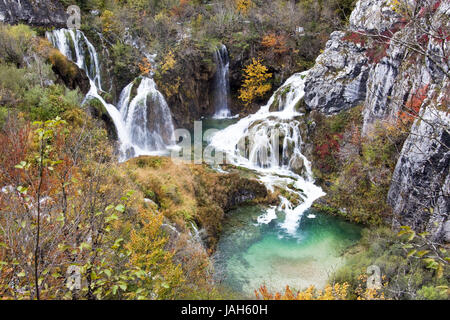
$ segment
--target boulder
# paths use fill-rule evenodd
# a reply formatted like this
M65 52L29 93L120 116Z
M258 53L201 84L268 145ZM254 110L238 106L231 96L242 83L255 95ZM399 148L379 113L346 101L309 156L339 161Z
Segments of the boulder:
M305 96L304 100L309 110L317 110L325 114L334 114L356 106L362 102L366 96L366 85L369 73L368 59L365 54L365 50L362 45L344 40L346 33L338 31L331 34L331 39L329 40L323 53L317 58L315 66L311 69L306 78L305 91Z
M291 158L290 163L290 167L292 171L299 175L302 175L304 172L305 167L304 166L304 161L302 157L300 155L296 154Z

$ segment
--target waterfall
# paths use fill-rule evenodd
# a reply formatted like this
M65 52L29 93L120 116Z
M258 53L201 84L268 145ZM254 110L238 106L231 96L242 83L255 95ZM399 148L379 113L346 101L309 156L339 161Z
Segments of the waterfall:
M82 32L69 29L59 29L52 32L47 32L46 35L49 40L58 50L70 60L77 64L77 66L85 71L89 79L94 82L96 87L101 91L101 79L100 66L97 53L93 45L88 40Z
M278 218L277 212L285 212L284 222L280 222L281 227L289 234L294 235L299 225L302 215L311 206L314 201L324 195L322 188L315 186L310 162L302 153L303 143L299 127L300 123L296 118L304 115L296 110L304 95L305 76L307 72L292 75L274 94L267 104L254 114L242 119L238 122L215 134L210 141L210 146L227 154L227 161L233 164L251 169L257 172L261 180L269 190L273 191L275 187L283 189L300 200L298 204L280 195L281 202L278 208L270 208L259 218L257 222L266 224Z
M227 49L225 45L221 45L214 53L214 58L217 68L214 78L214 98L215 112L214 119L220 119L229 118L231 117L231 113L229 109L230 83L229 82L229 58Z
M125 124L125 129L131 138L131 143L143 150L150 150L161 151L165 150L167 146L175 141L174 132L174 128L169 108L162 94L156 88L156 83L151 79L146 77L138 78L140 83L137 89L137 95L131 100L131 93L134 83L130 84L123 89L119 101L118 108L121 114Z
M84 100L98 99L106 109L115 126L120 144L119 155L119 160L124 161L132 157L143 155L153 155L160 154L175 144L174 126L170 110L163 96L157 89L156 84L150 77L139 77L124 88L121 93L117 107L106 102L101 95L102 90L99 58L95 48L82 32L78 30L59 29L46 33L48 40L70 60L77 64L79 68L85 71L90 81L90 89Z

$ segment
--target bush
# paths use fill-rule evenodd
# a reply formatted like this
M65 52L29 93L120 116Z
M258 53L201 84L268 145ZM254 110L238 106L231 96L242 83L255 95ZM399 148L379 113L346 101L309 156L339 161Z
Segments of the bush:
M11 92L14 96L19 97L25 92L28 87L28 83L25 77L27 70L25 69L20 69L10 64L0 64L0 87Z
M0 107L0 129L3 128L4 125L8 116L8 108L4 107Z
M382 282L384 286L383 292L386 299L431 299L449 298L442 286L448 286L449 272L447 267L444 276L439 279L431 269L426 269L426 265L419 259L409 258L403 244L394 231L387 227L384 227L371 230L364 229L358 247L352 249L353 253L347 253L346 261L344 265L337 270L332 276L332 281L349 283L351 289L349 291L357 294L365 290L367 277L366 271L369 266L376 265L381 269Z
M24 107L29 113L32 120L47 120L52 119L58 116L65 118L65 113L79 107L81 100L80 95L78 91L71 91L60 85L54 85L47 88L43 88L36 86L27 91L24 96Z
M23 65L23 59L24 55L28 52L31 47L32 41L36 34L31 28L25 25L20 24L15 26L10 26L0 25L0 62L12 63L19 66Z

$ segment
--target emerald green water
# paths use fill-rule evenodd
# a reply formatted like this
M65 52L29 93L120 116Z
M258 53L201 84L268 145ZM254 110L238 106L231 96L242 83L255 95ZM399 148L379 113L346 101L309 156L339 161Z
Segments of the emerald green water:
M256 220L264 211L258 207L244 207L231 212L226 221L216 255L216 267L218 278L222 280L222 284L237 293L249 298L254 298L254 290L265 284L271 290L282 291L286 285L296 289L304 289L312 285L321 288L325 286L330 274L344 262L342 255L345 249L357 242L360 237L360 227L351 224L336 218L332 217L310 210L304 213L297 233L293 235L287 235L278 225L284 219L282 211L277 213L278 218L266 225L259 225ZM307 218L310 214L315 214L316 218Z

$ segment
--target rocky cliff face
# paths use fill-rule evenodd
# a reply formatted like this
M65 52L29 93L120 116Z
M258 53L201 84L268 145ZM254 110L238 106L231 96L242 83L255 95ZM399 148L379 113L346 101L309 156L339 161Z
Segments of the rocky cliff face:
M316 59L316 65L311 69L308 75L305 90L305 101L309 108L314 110L318 110L326 114L333 114L357 106L360 102L364 100L366 93L366 86L369 70L368 59L365 54L365 50L361 44L345 41L345 32L333 32L324 52Z
M427 107L422 111L421 120L417 120L413 126L411 133L405 143L395 170L387 200L397 214L394 221L398 225L408 225L418 232L426 231L431 233L436 241L444 238L449 241L449 233L444 230L449 222L448 217L450 210L449 194L450 190L450 177L449 173L450 161L450 135L448 131L448 126L450 122L450 115L446 112L437 110L431 107Z
M448 215L450 203L449 196L449 131L448 102L450 91L448 83L448 64L445 59L449 54L449 48L442 45L443 41L426 34L420 27L421 22L430 25L436 30L449 30L448 19L450 4L444 1L434 1L428 6L418 11L416 23L408 23L394 10L388 0L359 0L351 16L349 28L346 32L334 32L323 53L317 59L317 63L308 76L305 91L305 103L310 110L317 110L328 115L337 113L359 105L363 106L363 122L362 135L368 137L376 123L380 121L396 125L402 112L407 108L415 108L419 114L403 147L395 170L388 197L388 203L392 206L395 216L394 225L410 225L417 231L430 231L436 240L450 240ZM406 43L417 43L416 49L411 49ZM428 19L425 23L422 19Z
M355 8L351 15L349 30L332 33L324 51L316 60L316 65L311 69L307 79L305 90L305 101L308 107L313 110L318 110L326 114L333 114L360 105L367 97L368 81L374 81L374 70L376 66L371 55L374 46L380 45L363 35L367 33L384 32L391 28L399 18L385 0L362 0L357 3ZM386 71L381 68L381 72Z
M62 27L66 26L67 16L64 7L58 0L0 0L0 22L12 24L24 23L35 26Z

